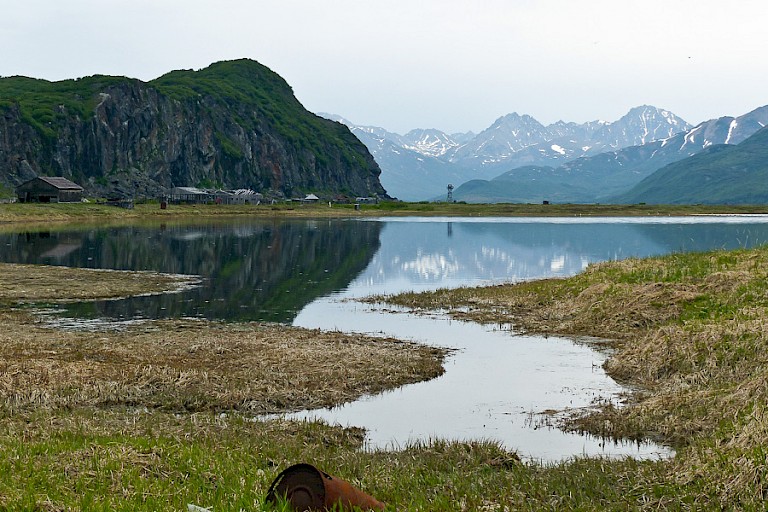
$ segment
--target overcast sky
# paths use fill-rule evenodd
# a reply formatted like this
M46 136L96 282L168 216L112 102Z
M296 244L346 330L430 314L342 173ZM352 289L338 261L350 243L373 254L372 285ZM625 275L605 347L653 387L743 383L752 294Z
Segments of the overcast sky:
M199 69L217 61L247 57L261 62L284 77L306 109L339 114L358 124L376 125L401 133L413 128L437 128L450 132L486 129L498 116L513 112L531 115L545 124L557 121L617 120L632 107L646 103L670 110L693 124L722 115L740 115L768 103L768 0L757 0L449 0L0 0L0 76L22 75L51 80L74 78L100 73L150 80L174 69Z

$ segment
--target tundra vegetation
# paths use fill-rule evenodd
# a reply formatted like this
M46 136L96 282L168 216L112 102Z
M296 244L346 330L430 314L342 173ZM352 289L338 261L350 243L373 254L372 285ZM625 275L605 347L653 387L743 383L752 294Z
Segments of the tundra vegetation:
M352 483L388 504L388 510L451 511L485 510L636 510L763 509L768 492L767 340L764 327L768 313L768 248L671 256L597 264L571 278L373 298L423 311L441 310L462 319L488 323L512 323L519 331L600 337L611 352L607 371L636 389L621 408L608 403L596 410L576 412L561 426L607 437L652 438L673 445L677 454L670 460L576 458L553 465L519 460L515 454L489 441L416 443L397 451L362 451L363 431L311 422L256 419L258 414L334 404L441 374L444 351L390 340L261 324L230 324L193 320L165 320L71 330L48 324L36 315L34 303L158 293L191 283L189 276L167 276L28 266L0 268L2 330L0 334L0 509L49 510L185 510L187 502L217 510L271 510L262 500L270 483L280 470L296 462L309 462Z
M387 302L421 310L442 309L457 318L484 323L513 323L520 331L603 338L612 351L605 370L616 379L638 388L621 408L608 403L595 412L572 415L562 426L611 438L650 438L670 444L678 450L673 460L639 464L644 469L635 474L624 473L627 462L584 460L564 464L561 468L587 466L611 473L616 485L628 493L621 502L603 501L602 490L594 489L590 503L565 508L714 509L762 510L768 497L768 299L768 246L755 249L686 254L594 264L578 276L480 288L470 288L386 297ZM589 479L575 485L594 485Z

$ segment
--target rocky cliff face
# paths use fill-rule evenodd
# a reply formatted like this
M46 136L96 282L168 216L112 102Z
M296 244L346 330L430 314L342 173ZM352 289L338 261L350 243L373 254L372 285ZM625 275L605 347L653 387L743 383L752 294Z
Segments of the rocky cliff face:
M172 186L196 186L251 189L276 197L293 197L312 192L323 198L338 196L387 196L379 181L380 170L366 148L341 124L318 117L303 108L282 79L256 62L246 60L214 64L202 71L176 71L151 83L112 77L98 77L55 83L20 78L0 79L0 179L8 189L37 175L61 175L81 184L89 195L104 197L155 197Z

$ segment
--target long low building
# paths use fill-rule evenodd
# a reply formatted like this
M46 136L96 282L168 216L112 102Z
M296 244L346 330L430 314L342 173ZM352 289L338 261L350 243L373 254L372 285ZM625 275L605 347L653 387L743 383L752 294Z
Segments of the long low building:
M210 203L225 204L259 204L263 198L262 194L253 191L249 189L225 190L216 190L202 189L194 187L176 187L169 189L166 193L166 197L169 202L179 204L179 203L200 204Z

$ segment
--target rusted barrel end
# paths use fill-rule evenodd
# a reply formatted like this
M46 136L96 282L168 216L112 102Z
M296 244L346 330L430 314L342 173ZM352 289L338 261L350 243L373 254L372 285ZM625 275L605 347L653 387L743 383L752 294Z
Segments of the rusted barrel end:
M268 502L275 503L279 497L283 497L296 512L329 510L336 506L338 510L350 510L355 507L367 511L381 511L385 510L385 505L342 479L330 476L311 465L302 463L288 467L277 476L270 486L266 499Z

